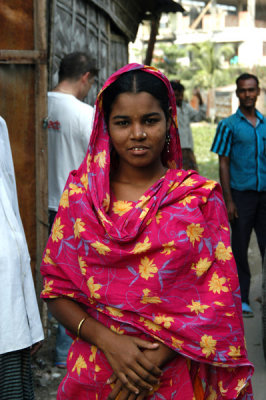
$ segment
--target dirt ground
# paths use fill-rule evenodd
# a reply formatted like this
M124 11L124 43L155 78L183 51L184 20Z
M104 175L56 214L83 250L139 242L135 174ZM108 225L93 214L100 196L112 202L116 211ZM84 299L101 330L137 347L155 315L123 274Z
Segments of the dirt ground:
M56 323L52 321L48 326L48 336L45 340L42 347L33 359L33 368L35 392L35 400L56 400L56 396L58 387L65 374L66 371L53 366L55 344L56 328ZM262 354L261 334L259 331L259 344L255 341L257 340L254 336L254 323L257 318L247 320L245 323L245 327L248 351L250 359L255 364L255 374L253 378L253 384L255 397L257 400L264 399L266 387L263 383L263 388L259 388L259 383L264 380L260 377L265 376L265 362L261 355L254 354L254 348L257 352L259 346L260 352ZM252 237L249 248L249 256L250 266L254 273L253 277L253 281L251 289L251 306L254 308L255 314L260 312L255 310L261 306L256 302L261 293L261 262L258 248L254 234ZM261 365L256 366L257 361L261 358ZM254 285L256 280L259 280L259 284ZM260 316L254 315L257 317L261 320ZM248 324L252 325L249 327L246 325ZM258 389L255 391L255 386Z

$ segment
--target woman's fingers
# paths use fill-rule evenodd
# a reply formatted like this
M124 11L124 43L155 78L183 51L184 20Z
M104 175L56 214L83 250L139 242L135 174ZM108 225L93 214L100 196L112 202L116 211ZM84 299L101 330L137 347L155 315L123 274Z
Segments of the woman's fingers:
M159 343L155 342L150 342L145 340L139 339L141 338L134 337L134 341L137 345L139 347L143 349L148 349L152 350L153 349L157 349L159 347Z
M141 375L145 381L145 376L142 375L145 374L145 371L149 373L149 375L147 375L151 378L147 381L150 382L152 384L156 384L158 383L158 379L162 374L162 370L153 363L146 357L144 353L141 353L138 358L138 363L142 368L142 370L138 369L138 373L136 370L136 372Z
M123 387L122 383L120 382L122 381L117 380L117 381L107 399L108 400L115 400L118 395L121 391Z

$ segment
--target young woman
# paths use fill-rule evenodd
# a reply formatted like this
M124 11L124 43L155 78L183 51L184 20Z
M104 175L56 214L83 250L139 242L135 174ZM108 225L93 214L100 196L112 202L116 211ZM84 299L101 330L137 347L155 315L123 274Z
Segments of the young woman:
M42 294L55 317L71 332L74 340L69 352L67 364L68 371L59 388L58 399L115 399L119 394L119 400L168 399L253 399L250 379L254 369L247 359L244 341L237 273L230 246L229 228L220 186L192 172L181 170L181 153L176 125L176 111L174 94L166 77L153 68L132 63L112 75L98 95L93 130L86 158L78 170L71 173L62 196L59 210L44 255L41 270L44 277L44 288Z

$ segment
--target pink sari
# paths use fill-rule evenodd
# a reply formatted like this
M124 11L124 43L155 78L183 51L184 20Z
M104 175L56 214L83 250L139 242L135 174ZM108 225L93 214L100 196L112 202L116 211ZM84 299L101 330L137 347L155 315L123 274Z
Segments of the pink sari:
M138 201L117 201L110 191L109 179L110 165L110 142L101 107L103 90L113 82L123 73L133 69L143 69L161 79L168 88L169 100L176 121L174 94L166 77L155 69L137 64L130 64L111 76L98 96L92 135L86 157L78 170L71 172L60 202L60 207L43 258L41 269L44 279L43 298L68 297L82 304L90 315L117 333L138 336L148 340L158 339L177 352L177 357L165 367L160 385L149 395L149 399L188 399L192 400L253 399L251 384L253 365L248 361L244 340L241 304L237 272L230 245L230 235L226 212L219 184L202 177L192 171L180 170L181 154L176 126L172 125L170 131L171 143L169 153L163 154L163 161L169 168L166 174L144 193ZM68 371L58 390L58 399L98 400L107 398L112 388L105 383L112 371L103 353L99 349L75 337L68 356L67 366Z

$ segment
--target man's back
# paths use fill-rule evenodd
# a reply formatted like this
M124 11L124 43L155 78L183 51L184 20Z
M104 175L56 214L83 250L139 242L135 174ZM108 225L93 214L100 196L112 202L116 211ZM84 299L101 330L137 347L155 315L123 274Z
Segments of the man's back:
M78 168L85 156L89 141L93 116L93 108L87 104L82 102L72 95L58 92L49 92L48 95L48 209L57 211L62 192L70 171Z

